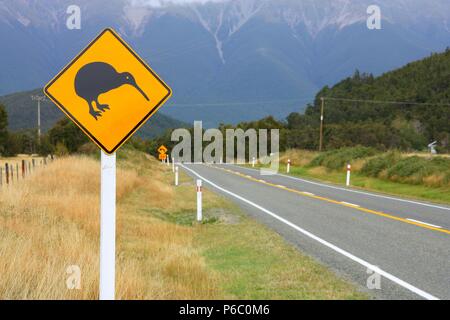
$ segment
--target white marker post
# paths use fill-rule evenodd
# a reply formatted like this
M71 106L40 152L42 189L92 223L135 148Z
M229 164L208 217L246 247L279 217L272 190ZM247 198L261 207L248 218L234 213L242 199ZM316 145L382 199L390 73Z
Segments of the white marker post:
M172 158L172 172L175 172L175 158Z
M197 195L197 221L200 222L202 221L202 180L198 179L197 182L197 189L196 187Z
M168 154L167 157L167 166L170 166L170 158Z
M252 167L255 167L255 157L253 157L252 160Z
M99 296L100 300L115 300L115 249L116 209L116 154L109 155L101 151L101 196L100 235L100 285Z
M177 165L175 168L175 186L178 186L178 178L179 168Z
M351 169L351 165L349 164L347 164L347 171L346 182L346 186L350 186L350 179Z
M292 160L288 159L287 166L287 173L291 172L290 171L290 167L291 161Z

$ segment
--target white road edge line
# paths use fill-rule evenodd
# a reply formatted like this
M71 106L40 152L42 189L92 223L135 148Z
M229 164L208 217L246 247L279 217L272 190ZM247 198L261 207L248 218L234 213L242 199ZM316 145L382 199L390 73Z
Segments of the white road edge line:
M289 221L266 209L253 202L242 197L217 185L199 174L198 173L182 164L179 164L185 169L215 188L236 198L256 208L289 226L303 234L317 241L327 247L337 252L354 261L386 278L408 290L428 300L438 300L440 299L406 282L387 272L344 250L321 238L305 230Z
M360 205L355 204L343 201L339 202L342 204L344 204L355 207L360 207Z
M398 198L387 196L371 193L345 188L334 186L316 182L311 181L279 173L275 175L281 176L292 179L320 186L339 190L344 191L356 193L370 196L382 198L393 200L410 203L425 206L441 209L445 210L450 211L450 208L445 207L426 203L409 200ZM248 168L244 167L239 167L246 170L259 171L256 169Z
M418 223L429 226L437 228L441 228L443 227L439 226L428 223L418 220L408 218L405 220L407 220Z

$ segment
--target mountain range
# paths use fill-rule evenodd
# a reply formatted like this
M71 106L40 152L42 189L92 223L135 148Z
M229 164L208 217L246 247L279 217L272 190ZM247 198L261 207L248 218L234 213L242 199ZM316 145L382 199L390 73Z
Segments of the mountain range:
M377 75L424 57L435 51L443 51L450 43L450 0L219 0L76 0L2 0L0 4L0 40L2 44L0 63L0 95L41 87L97 35L104 27L114 27L174 90L173 98L161 111L167 115L188 122L203 120L206 126L252 120L271 114L279 119L294 111L301 111L308 102L312 101L316 92L326 85L331 85L359 70ZM74 4L81 8L81 30L70 30L66 27L67 7ZM369 5L380 6L382 21L381 30L368 30L366 23Z

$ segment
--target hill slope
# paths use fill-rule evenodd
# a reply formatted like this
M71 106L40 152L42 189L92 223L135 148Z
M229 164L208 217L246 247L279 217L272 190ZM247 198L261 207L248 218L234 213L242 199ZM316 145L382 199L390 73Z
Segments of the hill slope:
M353 76L342 81L330 88L325 86L317 95L314 104L307 107L305 114L293 113L287 117L286 147L314 149L318 149L321 97L325 97L324 119L325 127L324 147L328 149L357 145L373 146L378 148L423 149L432 141L437 140L442 151L450 151L450 48L443 53L434 54L427 58L407 65L402 68L384 74L378 77L357 72ZM387 103L382 101L398 101L395 103ZM372 102L366 102L360 100L372 100Z
M42 90L38 89L35 90L16 93L0 97L0 104L5 105L8 114L9 130L16 131L26 129L32 129L37 128L37 102L31 100L31 95L43 95ZM143 138L150 138L161 134L168 129L175 128L186 127L187 124L174 119L159 112L154 116L136 133ZM59 120L65 116L51 101L46 101L41 103L41 126L44 133L48 130Z

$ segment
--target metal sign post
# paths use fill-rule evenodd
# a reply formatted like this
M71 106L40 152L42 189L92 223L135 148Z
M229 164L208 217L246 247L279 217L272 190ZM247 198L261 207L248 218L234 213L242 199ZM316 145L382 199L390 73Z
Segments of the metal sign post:
M116 154L109 155L101 150L101 197L100 236L100 285L99 296L100 300L114 300L115 296L115 251L116 211Z

